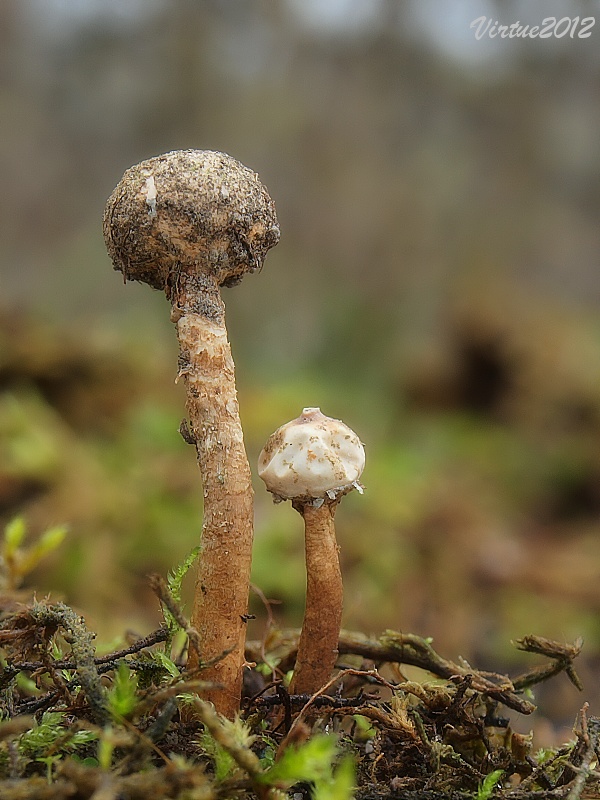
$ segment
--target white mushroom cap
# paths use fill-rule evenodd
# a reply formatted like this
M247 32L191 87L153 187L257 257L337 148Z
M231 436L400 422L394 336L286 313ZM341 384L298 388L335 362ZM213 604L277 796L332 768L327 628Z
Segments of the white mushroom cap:
M310 499L327 498L332 499L355 488L362 489L358 481L365 466L365 450L357 435L341 421L323 415L319 408L305 408L300 417L282 426L270 436L259 457L258 471L268 490L278 499Z

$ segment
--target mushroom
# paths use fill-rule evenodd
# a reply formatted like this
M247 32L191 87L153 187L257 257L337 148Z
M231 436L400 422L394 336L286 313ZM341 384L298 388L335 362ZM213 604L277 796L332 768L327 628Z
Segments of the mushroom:
M240 421L232 357L225 324L225 308L219 289L237 284L247 272L260 270L267 251L279 241L279 230L273 201L255 173L228 155L213 151L183 150L151 158L127 170L107 202L104 217L104 238L114 266L128 280L140 281L164 292L171 303L171 320L176 326L180 350L178 376L185 382L187 421L182 422L181 433L196 449L203 484L204 508L200 557L191 622L200 635L202 654L189 645L188 669L192 670L217 658L217 663L202 670L202 678L220 685L206 693L220 713L231 718L238 711L241 692L253 527L253 491Z
M259 457L258 472L276 502L288 499L304 519L307 584L305 611L290 692L297 694L314 694L329 680L337 658L343 601L343 590L334 523L334 517L340 498L353 489L363 490L359 480L365 465L364 448L357 435L341 421L323 415L319 408L305 408L298 418L282 426L270 436Z

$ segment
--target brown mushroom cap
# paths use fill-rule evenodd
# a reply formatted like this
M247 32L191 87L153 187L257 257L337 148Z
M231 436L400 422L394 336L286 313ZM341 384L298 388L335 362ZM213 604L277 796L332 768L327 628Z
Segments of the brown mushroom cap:
M170 152L147 160L128 169L106 203L103 227L107 249L115 269L122 272L126 280L136 280L167 291L175 272L203 276L221 286L235 285L247 273L261 268L266 252L279 241L279 229L273 201L255 173L230 156L214 151L186 150Z

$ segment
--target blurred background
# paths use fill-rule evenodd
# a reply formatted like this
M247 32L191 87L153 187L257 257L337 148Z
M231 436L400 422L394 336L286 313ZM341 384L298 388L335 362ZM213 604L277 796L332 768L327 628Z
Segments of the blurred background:
M480 667L520 672L535 660L516 651L510 641L530 632L564 641L584 636L584 698L561 677L539 691L538 742L549 739L545 719L568 730L583 699L597 699L600 664L600 95L600 7L597 2L384 0L5 0L0 5L0 524L22 514L33 542L50 524L69 524L66 541L25 578L22 589L73 603L98 631L101 646L131 628L144 634L159 621L158 605L145 584L148 571L168 572L199 542L202 494L194 454L176 432L183 414L183 388L174 385L177 351L166 299L142 285L124 285L105 253L100 226L105 201L127 166L170 149L191 148L225 150L259 173L276 202L283 237L260 273L225 293L228 323L237 368L240 405L252 465L270 432L311 405L342 419L359 433L367 448L366 493L345 498L337 516L345 583L345 627L375 634L389 628L430 636L446 658L465 657ZM304 583L302 525L289 504L275 506L257 481L254 582L276 605L277 623L297 626L302 618ZM548 39L475 37L473 19L537 25L554 13L560 23ZM251 636L261 636L267 615L254 597ZM579 38L576 18L596 15L590 38Z

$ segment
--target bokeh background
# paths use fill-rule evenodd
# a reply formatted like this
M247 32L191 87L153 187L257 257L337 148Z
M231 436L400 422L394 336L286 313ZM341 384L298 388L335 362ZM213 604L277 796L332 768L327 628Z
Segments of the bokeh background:
M562 678L539 690L538 742L550 739L549 724L568 730L583 699L597 705L600 658L600 10L599 2L388 0L4 0L0 5L0 523L23 514L32 542L50 525L68 523L67 540L24 579L23 592L65 599L84 612L105 645L128 629L147 632L160 618L144 576L176 566L199 540L202 496L193 452L176 433L183 413L183 388L174 385L177 352L165 298L143 286L122 283L105 254L100 225L105 200L128 165L168 150L188 147L225 150L258 172L276 201L283 237L260 273L225 293L249 457L253 465L269 433L310 405L354 427L367 446L366 493L346 498L337 515L345 582L345 626L373 634L389 627L433 637L435 647L449 658L465 657L480 667L519 672L535 660L516 651L510 641L530 632L564 641L584 636L584 698ZM277 622L296 626L303 616L303 528L289 504L275 507L257 481L254 581L276 605ZM597 19L589 38L476 39L470 22L479 17L535 24L552 15ZM254 597L252 635L260 636L267 615Z

